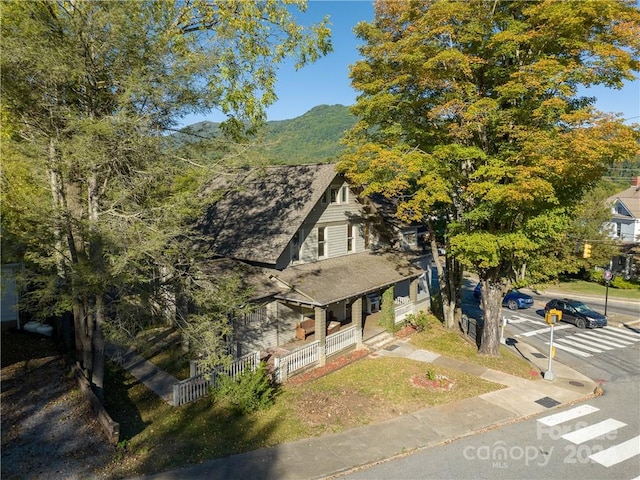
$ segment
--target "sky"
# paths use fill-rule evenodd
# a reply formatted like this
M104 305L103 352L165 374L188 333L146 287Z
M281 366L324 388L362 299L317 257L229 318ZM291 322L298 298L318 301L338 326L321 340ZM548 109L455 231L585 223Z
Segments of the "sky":
M267 109L267 121L291 119L302 115L316 106L341 104L346 106L353 105L356 100L357 92L351 87L348 75L350 65L354 63L360 58L357 46L363 42L353 35L353 27L360 21L373 21L373 2L369 0L310 0L306 12L295 15L299 24L308 25L320 22L325 15L329 15L334 51L316 62L296 71L291 64L285 64L279 69L276 87L277 101ZM627 83L621 91L602 87L579 91L580 94L597 97L596 107L603 112L622 113L626 123L640 123L640 80ZM220 113L212 113L208 115L189 116L182 121L185 126L204 120L219 122L226 118Z

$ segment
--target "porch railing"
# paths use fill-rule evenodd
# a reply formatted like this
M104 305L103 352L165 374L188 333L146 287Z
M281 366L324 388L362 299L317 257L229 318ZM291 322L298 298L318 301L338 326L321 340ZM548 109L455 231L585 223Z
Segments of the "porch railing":
M303 368L318 362L320 357L320 348L319 341L315 341L305 346L297 349L279 358L275 358L274 363L275 379L279 382L285 381L290 375ZM346 329L327 336L325 342L325 354L327 357L332 355L351 346L361 342L362 333L355 325Z
M281 357L275 358L274 365L275 378L279 382L285 381L291 373L303 368L316 362L319 360L319 342L317 340L303 347L297 349Z
M415 307L413 303L405 303L395 307L395 323L397 324L403 321L407 315L415 313Z
M348 347L357 343L357 337L356 339L357 329L355 325L346 329L333 334L326 337L326 342L325 347L327 356L329 356Z

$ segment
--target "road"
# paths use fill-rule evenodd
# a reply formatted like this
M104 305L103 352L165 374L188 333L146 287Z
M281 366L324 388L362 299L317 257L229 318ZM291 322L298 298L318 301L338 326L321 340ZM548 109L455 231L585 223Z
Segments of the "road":
M561 362L602 383L605 394L579 404L555 409L527 420L498 429L464 438L447 445L428 449L354 473L345 477L351 479L474 479L478 478L507 479L521 478L534 479L562 478L580 480L602 478L629 480L640 480L640 322L625 325L612 321L608 327L594 330L581 330L569 324L561 324L554 328L555 356L550 364ZM520 342L527 342L546 354L549 350L550 328L544 321L540 308L547 300L539 300L533 309L512 312L505 309L503 313L509 322L505 329L506 342L516 351ZM623 304L620 311L626 312L627 304ZM589 302L594 307L598 308L596 302Z

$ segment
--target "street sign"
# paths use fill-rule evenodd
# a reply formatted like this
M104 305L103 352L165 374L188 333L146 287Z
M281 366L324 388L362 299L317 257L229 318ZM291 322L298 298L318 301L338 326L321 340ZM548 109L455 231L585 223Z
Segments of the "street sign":
M612 271L608 269L606 271L605 269L603 276L604 276L604 280L608 282L612 279Z

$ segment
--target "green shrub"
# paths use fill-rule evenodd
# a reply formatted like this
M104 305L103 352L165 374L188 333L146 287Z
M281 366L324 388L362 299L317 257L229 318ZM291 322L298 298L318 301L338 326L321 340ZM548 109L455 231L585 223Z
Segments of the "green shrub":
M620 289L631 290L639 288L638 284L631 281L627 280L620 276L615 276L611 281L610 286L614 288Z
M420 310L417 314L410 314L406 315L405 320L405 325L410 325L414 327L419 332L425 330L430 324L433 320L438 321L431 315L427 315L424 311Z
M381 312L380 319L378 323L388 331L392 333L396 332L399 328L399 326L395 324L395 315L394 292L394 287L391 287L383 292L381 303Z
M259 410L268 408L273 405L276 393L276 388L267 372L265 363L261 362L255 371L248 369L234 379L228 375L220 374L217 379L215 393L216 397L222 399L226 400L233 412L240 415L247 414Z

